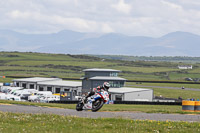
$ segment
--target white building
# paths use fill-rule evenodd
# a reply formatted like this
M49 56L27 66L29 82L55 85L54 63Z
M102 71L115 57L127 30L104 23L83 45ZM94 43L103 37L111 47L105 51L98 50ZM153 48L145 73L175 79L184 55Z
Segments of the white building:
M153 101L153 90L151 89L135 88L121 87L123 88L111 88L110 87L109 92L111 96L110 95L110 100L123 101Z
M29 78L15 79L13 81L14 86L18 87L22 87L26 89L36 89L37 87L37 83L43 81L52 81L61 80L63 79L55 78L50 78L36 77L32 77L34 78Z
M177 67L180 69L192 69L192 65L186 66L187 65L182 65Z
M69 92L73 92L76 95L80 95L81 93L82 86L82 82L69 81L57 80L55 81L46 81L38 82L37 85L37 90L42 91L51 91L53 93L59 93L64 91L67 92L65 91Z
M62 79L58 78L49 78L33 77L34 78L29 78L15 79L13 80L13 84L18 87L22 87L26 89L35 89L41 91L51 91L53 93L60 93L62 91L69 91L75 93L75 95L77 95L81 93L82 84L81 82L69 81L63 81Z

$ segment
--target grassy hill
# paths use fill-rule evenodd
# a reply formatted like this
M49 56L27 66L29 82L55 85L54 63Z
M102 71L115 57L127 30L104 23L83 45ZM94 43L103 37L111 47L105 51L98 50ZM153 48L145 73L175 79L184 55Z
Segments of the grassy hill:
M90 56L94 56L96 57L108 59L119 60L134 61L156 61L165 62L163 61L168 62L178 62L193 63L200 63L200 57L196 57L180 56L135 56L119 55L92 55Z
M81 71L84 69L91 68L104 68L121 70L122 71L119 76L127 79L136 80L160 80L183 81L187 77L196 78L200 78L200 63L193 64L194 69L190 70L180 70L176 67L179 65L185 65L185 63L171 62L146 61L129 61L106 59L83 55L56 54L34 53L7 52L0 52L0 76L9 76L28 77L37 76L50 77L55 76L61 78L79 78L85 74Z

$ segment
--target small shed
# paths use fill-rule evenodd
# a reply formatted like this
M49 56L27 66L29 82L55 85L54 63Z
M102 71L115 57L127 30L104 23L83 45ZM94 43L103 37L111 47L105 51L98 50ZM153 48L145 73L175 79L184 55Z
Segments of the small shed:
M109 91L110 96L110 100L119 101L153 101L153 90L151 89L137 88L133 88L123 87L121 88L110 88Z

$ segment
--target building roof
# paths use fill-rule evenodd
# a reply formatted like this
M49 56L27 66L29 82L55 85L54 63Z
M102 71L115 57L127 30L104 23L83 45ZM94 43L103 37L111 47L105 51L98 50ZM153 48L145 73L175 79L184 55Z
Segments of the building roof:
M125 81L126 79L118 77L114 77L102 76L97 76L89 78L91 80L121 80Z
M55 78L50 78L36 77L32 77L34 78L29 78L15 79L13 81L29 82L35 82L48 81L61 80L63 79Z
M81 87L82 86L82 82L70 81L56 80L58 81L50 81L38 82L38 85L44 85L59 86L64 86L77 87Z
M123 87L121 88L110 88L109 91L111 93L124 93L137 92L146 91L153 90L151 89L137 88L133 88Z
M85 69L82 71L86 72L90 71L94 71L97 72L95 71L106 72L122 72L120 70L108 69L101 69L97 68L94 68L90 69Z

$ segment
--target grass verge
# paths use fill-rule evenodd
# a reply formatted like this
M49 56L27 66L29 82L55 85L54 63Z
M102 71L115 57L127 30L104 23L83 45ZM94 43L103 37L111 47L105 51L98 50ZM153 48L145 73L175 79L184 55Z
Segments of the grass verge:
M106 104L98 111L109 111L113 112L120 111L140 112L149 113L155 113L172 114L200 114L200 112L186 112L182 111L182 106L170 105L142 105L124 104ZM24 102L20 102L4 100L0 100L0 104L15 104L28 105L33 106L50 107L64 108L69 109L75 109L76 105L77 104L64 104L46 103L40 103Z
M161 132L165 133L172 132L199 132L200 130L200 124L197 122L183 122L163 121L141 120L135 120L116 118L99 118L95 119L87 118L83 118L64 116L57 115L37 114L31 115L33 114L26 114L6 113L0 112L0 118L1 116L0 123L0 132L20 132L33 133L38 132L36 133L43 132L41 133L49 132L47 133L56 132L79 133L91 133L95 132L100 133L100 132L109 133L114 133L112 132L119 133L128 133L132 132L137 133L145 133L150 132L155 133Z

